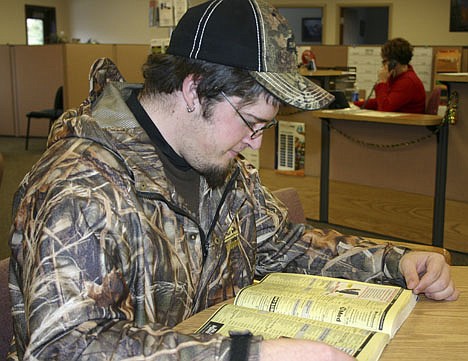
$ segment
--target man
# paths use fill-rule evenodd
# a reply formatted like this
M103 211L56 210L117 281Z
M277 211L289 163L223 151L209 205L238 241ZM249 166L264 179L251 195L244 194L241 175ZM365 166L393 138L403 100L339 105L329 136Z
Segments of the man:
M385 111L412 113L425 113L425 97L426 95L423 83L419 78L410 64L413 54L413 48L407 40L400 38L395 38L386 42L381 49L382 65L378 73L378 80L374 87L375 93L375 98L368 99L368 102L360 101L355 102L355 105L364 107L370 109Z
M263 131L274 125L279 105L284 103L304 109L316 109L332 100L328 93L297 74L294 44L291 32L278 12L260 0L217 0L189 9L173 33L167 55L150 56L143 69L145 86L125 83L111 62L105 59L97 62L91 70L93 91L79 109L67 111L55 124L45 153L22 183L15 199L15 218L11 238L12 256L11 289L16 341L11 359L33 360L141 360L301 360L309 353L321 360L351 360L350 356L321 343L298 340L262 341L259 336L239 335L230 337L185 335L175 332L172 327L200 310L234 296L239 289L270 272L305 272L403 284L434 299L457 299L457 293L442 257L436 254L411 252L389 246L376 246L356 237L346 237L334 232L288 222L286 209L261 185L257 171L237 155L244 149L260 147ZM227 34L223 29L237 29Z

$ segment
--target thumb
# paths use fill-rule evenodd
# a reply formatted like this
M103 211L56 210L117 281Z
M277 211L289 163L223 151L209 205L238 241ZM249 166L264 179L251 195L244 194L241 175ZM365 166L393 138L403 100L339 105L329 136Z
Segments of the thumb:
M410 262L404 259L401 260L400 269L402 274L405 279L406 283L408 289L415 289L417 285L418 285L420 280L419 275L417 271L416 264L412 262Z

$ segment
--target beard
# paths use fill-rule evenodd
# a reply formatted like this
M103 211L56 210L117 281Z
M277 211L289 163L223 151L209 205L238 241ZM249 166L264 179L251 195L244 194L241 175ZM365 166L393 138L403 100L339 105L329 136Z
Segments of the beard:
M223 167L219 166L213 166L204 170L200 172L205 178L208 185L211 189L222 187L225 183L228 176L232 172L235 163L233 159L228 165Z

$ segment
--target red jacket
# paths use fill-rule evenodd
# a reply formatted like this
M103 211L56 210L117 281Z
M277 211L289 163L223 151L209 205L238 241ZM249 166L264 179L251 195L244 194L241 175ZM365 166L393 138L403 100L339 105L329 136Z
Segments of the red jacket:
M425 113L425 98L426 94L422 82L414 71L412 66L408 64L408 70L394 78L389 78L388 82L375 84L375 91L376 97L369 99L366 105L366 109L373 109L381 111L387 111L411 113ZM358 106L362 106L363 102L364 101L354 102Z

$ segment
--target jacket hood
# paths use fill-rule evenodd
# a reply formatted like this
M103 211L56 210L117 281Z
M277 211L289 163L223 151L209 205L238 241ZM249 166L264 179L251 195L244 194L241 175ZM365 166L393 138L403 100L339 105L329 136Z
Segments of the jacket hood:
M92 102L87 99L77 108L68 110L54 123L47 144L48 148L61 139L75 137L88 139L102 144L102 145L112 149L114 144L111 134L114 131L127 131L133 129L138 128L139 124L127 106L126 101L133 89L139 89L143 86L139 84L132 84L120 82L109 82L103 89L101 94Z
M139 89L142 85L117 82L111 82L104 87L100 95L92 102L85 101L76 109L67 110L53 125L48 141L48 149L67 141L74 146L81 146L88 151L90 147L95 148L94 152L101 152L106 151L112 154L126 170L134 180L136 189L143 192L163 193L163 197L169 196L164 190L168 190L167 181L164 175L162 163L153 144L128 107L126 101L133 89Z

